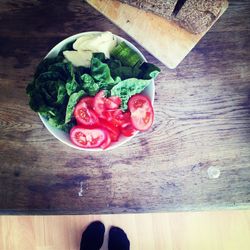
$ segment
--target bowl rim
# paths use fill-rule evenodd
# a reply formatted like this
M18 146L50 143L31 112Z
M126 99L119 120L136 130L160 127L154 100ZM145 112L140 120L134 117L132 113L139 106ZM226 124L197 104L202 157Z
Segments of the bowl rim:
M101 152L110 150L115 149L121 146L129 141L139 133L139 131L136 131L131 137L127 137L123 136L123 140L119 142L119 140L112 145L112 143L107 149L103 149L99 147L95 148L82 148L78 146L73 144L71 141L69 142L66 141L53 131L51 130L60 130L62 133L63 131L58 128L53 127L48 123L47 119L43 117L39 112L38 115L46 128L53 136L61 142L68 146L82 151ZM106 31L86 31L88 32L83 32L75 34L71 36L67 37L54 46L47 54L43 59L43 60L47 58L52 57L52 55L56 50L60 51L63 47L66 44L73 41L82 36L90 34L99 34L104 32ZM140 55L144 62L147 62L147 60L140 50L133 44L131 42L124 38L120 36L113 33L112 33L117 39L118 37L118 41L123 41L128 45ZM154 79L152 79L150 84L152 88L152 93L149 94L153 96L149 98L153 107L155 96L155 84Z

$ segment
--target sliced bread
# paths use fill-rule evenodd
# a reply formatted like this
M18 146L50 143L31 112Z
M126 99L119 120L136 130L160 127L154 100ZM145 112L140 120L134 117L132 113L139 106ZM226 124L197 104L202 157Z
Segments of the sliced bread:
M167 19L171 19L171 16L174 10L176 4L178 0L119 0L119 1L133 6L144 10L147 11L153 12L155 14L163 17Z
M175 21L178 25L192 33L197 34L205 31L209 28L219 15L222 9L223 5L227 0L118 0L121 2L128 4L146 11L149 11L166 19Z
M186 0L184 4L181 8L177 14L173 19L175 21L182 27L194 34L204 32L209 28L219 15L222 9L223 3L224 5L225 0Z

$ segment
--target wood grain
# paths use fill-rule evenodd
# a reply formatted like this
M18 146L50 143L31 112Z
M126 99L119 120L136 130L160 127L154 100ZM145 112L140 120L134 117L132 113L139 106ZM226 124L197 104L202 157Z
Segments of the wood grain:
M176 213L146 214L136 215L132 214L126 215L106 215L84 216L10 216L0 216L0 250L79 250L79 245L82 233L88 224L95 220L100 220L105 224L106 232L104 243L101 250L107 250L108 229L113 225L123 228L128 236L131 246L131 250L212 250L248 250L250 243L250 211L221 211L223 212L183 213Z
M86 3L78 1L64 1L59 5L54 1L32 1L24 0L16 2L11 0L0 2L0 129L0 213L5 214L15 213L38 214L44 213L71 214L117 213L161 211L226 209L249 207L250 201L250 40L249 32L250 12L250 3L246 1L232 1L227 12L176 69L170 70L165 67L122 31ZM116 150L99 153L91 153L74 150L55 139L45 128L37 115L29 109L25 88L31 79L37 64L57 42L73 34L91 30L108 30L133 42L145 55L149 61L161 67L162 71L156 82L155 121L152 129L135 137L132 141ZM210 166L221 172L218 178L211 178Z
M212 26L208 27L206 31L198 34L193 34L182 28L174 22L162 17L155 15L154 14L120 2L115 0L87 0L87 2L99 11L134 39L149 52L167 66L172 69L177 67L181 62ZM228 2L225 0L221 10L220 16L225 12L228 6ZM219 19L218 18L211 24L213 24Z

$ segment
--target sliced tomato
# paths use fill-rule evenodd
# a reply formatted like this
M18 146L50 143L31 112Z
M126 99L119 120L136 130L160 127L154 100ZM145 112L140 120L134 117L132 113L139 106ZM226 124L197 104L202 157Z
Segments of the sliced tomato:
M84 148L96 148L100 146L106 139L107 138L107 134L105 130L101 129L87 129L80 126L75 126L71 129L70 134L70 138L72 142L73 143L78 146Z
M121 104L122 101L120 97L114 96L107 98L106 97L105 92L106 91L102 90L101 91L97 93L98 94L94 97L94 101L93 108L98 115L102 118L104 118L103 112L108 111L113 111L117 109L118 109Z
M103 113L103 119L108 120L106 121L111 121L113 117L114 110L107 110L103 111L102 115Z
M106 139L101 145L101 148L106 149L109 147L112 142L110 134L107 130L106 133L107 136Z
M121 132L124 136L129 137L134 135L137 130L134 128L135 127L131 125L133 124L128 124L128 125L121 128Z
M122 101L120 97L116 96L112 96L108 98L106 98L105 103L105 107L107 110L111 110L118 109L121 104Z
M121 127L125 127L131 124L131 113L129 111L125 111L127 112L123 113L122 122Z
M80 103L84 103L82 102L86 103L87 107L89 108L93 108L94 102L94 97L86 97L82 98L79 102Z
M89 107L88 106L87 102L86 102L83 100L81 100L76 106L74 110L74 116L78 124L87 127L94 127L98 125L99 124L99 120L98 117L94 111Z
M113 142L118 141L118 139L120 135L120 130L112 124L106 120L103 120L103 118L100 122L101 126L107 130L108 131L111 138L112 143Z
M138 94L131 97L128 103L128 106L131 113L131 122L132 124L137 130L142 131L148 130L151 126L153 122L154 117L154 113L153 108L150 101L147 97L140 94Z
M108 121L116 127L123 127L128 125L129 123L130 125L130 112L124 112L120 109L116 109L118 110L110 111L106 111L105 116Z
M93 107L94 111L100 116L98 117L104 118L103 112L106 110L105 103L106 98L105 96L105 92L104 90L100 90L102 91L98 92L94 98L94 102Z
M121 105L122 101L122 99L118 96L112 96L108 98L110 99L108 100L111 100L119 106Z
M105 109L110 110L114 110L120 107L118 106L120 105L118 105L114 102L108 98L106 98L105 101Z
M119 112L123 112L119 109L114 109L116 110L106 110L103 112L104 118L105 119L109 121L111 121L116 113Z

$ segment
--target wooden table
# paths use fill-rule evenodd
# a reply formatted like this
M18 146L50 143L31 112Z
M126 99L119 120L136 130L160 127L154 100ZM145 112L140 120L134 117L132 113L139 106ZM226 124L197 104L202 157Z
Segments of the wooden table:
M250 7L249 1L232 1L227 11L198 45L175 70L170 70L155 59L137 44L149 61L158 65L163 70L156 82L155 121L153 128L148 132L139 134L128 143L116 150L98 153L90 153L75 150L63 144L53 137L43 125L38 116L29 108L25 88L30 80L38 63L54 45L64 38L76 33L93 30L110 31L132 41L127 35L91 7L82 1L45 1L9 1L0 2L0 124L1 128L0 139L0 213L5 214L17 213L26 214L76 214L178 211L176 210L204 210L226 208L249 208L250 200Z

